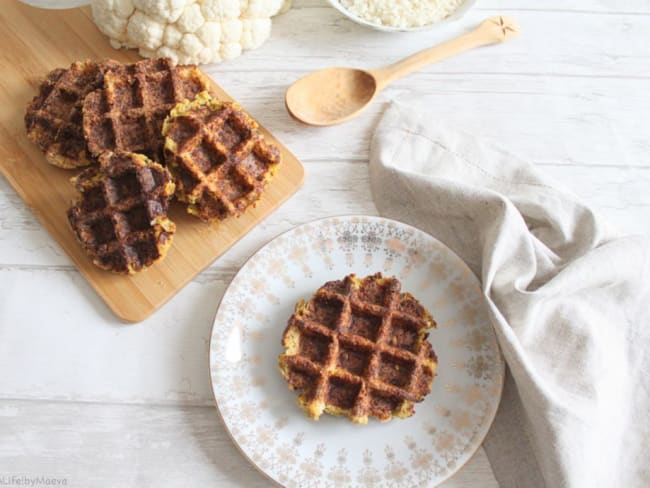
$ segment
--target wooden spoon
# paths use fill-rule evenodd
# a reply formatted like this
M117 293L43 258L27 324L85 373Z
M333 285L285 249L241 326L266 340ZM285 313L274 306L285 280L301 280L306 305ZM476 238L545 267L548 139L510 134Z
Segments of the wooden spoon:
M422 68L429 64L476 47L506 41L516 36L521 29L508 17L500 16L486 19L477 28L470 32L415 54L393 65L373 70L336 67L319 70L311 73L293 83L286 91L285 100L287 109L294 118L309 125L326 126L344 122L360 114L383 88L393 81Z

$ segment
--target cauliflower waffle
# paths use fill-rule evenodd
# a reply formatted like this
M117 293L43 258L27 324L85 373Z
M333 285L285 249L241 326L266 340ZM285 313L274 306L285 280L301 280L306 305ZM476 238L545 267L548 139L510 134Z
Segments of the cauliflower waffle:
M50 72L39 87L39 92L27 107L25 121L28 138L43 151L48 162L59 167L70 169L89 165L91 160L83 134L82 123L82 103L87 94L101 86L104 74L107 70L116 68L120 64L111 60L101 63L87 61L75 62L68 69L59 68Z
M272 177L281 159L280 152L277 147L266 143L256 123L236 104L213 99L207 92L203 92L192 101L182 102L173 109L163 125L163 134L165 138L165 160L177 183L176 195L179 200L188 203L188 212L207 222L221 220L231 216L238 216L250 206L257 202L266 184Z
M127 151L141 153L159 163L163 163L163 138L161 132L163 122L173 107L181 101L194 98L198 93L208 89L210 85L208 78L195 66L174 66L171 60L164 58L152 60L144 60L112 70L104 76L103 87L96 90L86 96L83 103L83 131L91 153L96 156L105 151Z
M170 58L144 60L127 65L111 60L98 63L90 61L75 62L69 68L52 70L41 84L38 93L27 107L25 122L28 138L42 149L50 163L63 168L72 169L93 164L92 168L85 171L71 181L83 195L68 209L68 219L84 249L98 267L122 273L134 273L163 258L176 228L166 215L168 205L175 192L179 200L188 204L187 210L208 223L239 215L256 204L281 160L279 148L265 141L257 123L236 104L219 101L210 97L211 80L195 66L175 66ZM159 164L169 164L169 170Z
M92 0L91 4L94 21L100 30L109 37L111 45L115 48L136 48L141 56L148 58L167 57L180 64L199 64L214 63L237 57L245 50L258 47L270 37L272 17L289 9L292 0Z
M414 414L414 402L420 402L430 392L437 366L437 358L428 340L427 330L436 326L435 320L410 293L400 293L401 283L395 278L385 278L379 273L361 279L352 274L339 281L328 282L318 289L309 302L299 301L284 332L282 342L286 352L279 357L279 367L291 390L302 390L297 402L310 418L317 420L323 412L339 416L347 416L353 423L366 424L370 416L384 422L394 417L405 418Z
M175 188L169 172L160 165L149 160L143 155L125 152L113 153L103 153L99 159L99 167L91 167L72 180L81 195L68 210L68 219L77 238L87 253L98 267L119 273L135 273L163 258L171 244L175 226L166 215L169 203Z

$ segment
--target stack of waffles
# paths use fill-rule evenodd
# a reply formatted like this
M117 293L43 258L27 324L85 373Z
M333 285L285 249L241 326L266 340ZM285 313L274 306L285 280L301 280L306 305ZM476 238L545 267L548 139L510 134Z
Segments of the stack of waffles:
M68 69L54 69L40 85L38 93L28 106L24 121L28 136L44 153L48 163L65 169L88 168L72 180L80 195L68 211L68 220L83 248L98 267L121 273L135 273L163 258L170 247L175 227L166 214L172 196L187 205L188 212L207 222L213 222L240 215L258 201L280 162L280 152L275 146L266 143L257 124L238 105L217 100L210 92L211 82L196 66L174 66L170 59L160 58L125 65L113 60L75 62Z

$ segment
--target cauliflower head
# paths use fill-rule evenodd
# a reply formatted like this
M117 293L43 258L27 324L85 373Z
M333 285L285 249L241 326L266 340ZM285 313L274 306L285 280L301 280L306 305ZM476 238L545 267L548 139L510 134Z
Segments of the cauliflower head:
M92 0L91 4L94 21L102 32L109 37L111 45L116 48L136 48L142 57L169 57L177 64L201 64L214 63L237 57L245 50L259 47L270 35L272 17L289 9L293 0Z

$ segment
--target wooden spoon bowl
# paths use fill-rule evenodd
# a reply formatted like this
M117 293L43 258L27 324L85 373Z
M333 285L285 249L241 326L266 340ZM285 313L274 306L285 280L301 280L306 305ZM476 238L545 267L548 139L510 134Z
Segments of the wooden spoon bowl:
M286 90L285 103L290 114L297 119L311 125L324 126L343 122L355 116L365 108L370 103L377 93L377 82L375 78L370 72L359 69L336 67L313 72L298 80Z
M294 118L309 125L324 126L342 123L360 114L383 88L391 82L434 62L476 47L506 41L519 34L519 27L507 17L495 17L483 21L477 28L470 32L415 54L395 64L375 70L337 67L315 71L294 82L286 91L285 102L288 111Z

